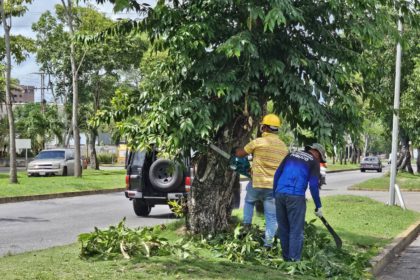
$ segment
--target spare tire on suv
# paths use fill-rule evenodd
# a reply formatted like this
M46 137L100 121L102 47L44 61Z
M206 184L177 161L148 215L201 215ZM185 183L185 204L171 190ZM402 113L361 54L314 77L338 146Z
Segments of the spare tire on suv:
M149 179L151 184L156 190L164 192L168 192L173 190L179 188L179 186L182 182L183 178L183 173L181 165L177 164L170 160L166 159L158 159L150 166L149 173Z

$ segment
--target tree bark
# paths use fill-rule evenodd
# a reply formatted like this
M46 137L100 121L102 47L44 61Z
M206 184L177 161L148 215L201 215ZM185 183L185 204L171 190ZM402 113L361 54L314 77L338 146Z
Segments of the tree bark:
M412 174L414 173L411 164L411 156L410 149L409 138L407 137L402 137L401 141L402 143L401 151L401 155L399 160L397 164L397 167L399 171L406 171Z
M420 174L420 145L417 149L417 158L416 162L417 168L417 173Z
M96 145L96 140L98 135L98 131L96 127L91 129L91 133L90 150L91 150L90 157L90 165L92 169L99 170L99 161L97 160ZM97 115L96 114L99 109L100 105L100 93L101 89L99 81L95 87L94 96L93 94L94 101L93 99L94 110L93 115ZM97 76L99 76L99 73L96 73Z
M97 133L96 129L91 129L89 146L90 152L90 166L92 169L99 170L99 163L97 159L96 146Z
M7 23L6 18L4 7L4 1L0 0L0 12L2 20L2 24L4 29L4 34L6 53L6 107L8 119L9 131L9 154L10 166L9 181L12 185L18 183L17 176L16 153L15 129L13 112L12 101L12 95L10 86L11 80L11 59L10 36L10 27Z
M75 150L75 164L74 177L81 177L81 165L80 142L80 136L78 124L78 71L75 58L76 54L74 40L73 36L74 36L73 16L72 5L72 0L68 0L66 5L65 1L61 0L64 8L65 8L67 22L70 32L71 37L70 50L70 58L72 73L72 91L73 95L72 114L72 126L74 142Z
M357 148L355 144L352 145L351 154L351 163L354 164L356 163L357 152Z
M367 156L367 152L369 143L369 136L370 135L366 134L364 136L364 142L363 153L363 157L366 157Z
M200 156L197 163L197 173L193 182L189 196L188 202L187 227L192 233L211 234L223 231L228 229L231 216L233 195L235 188L240 188L239 179L239 175L233 172L228 165L228 160L209 149L207 152ZM229 153L233 147L241 147L249 141L254 126L248 117L241 116L237 120L233 122L232 126L221 131L217 139L219 140L214 144ZM231 138L234 134L234 139L229 139Z

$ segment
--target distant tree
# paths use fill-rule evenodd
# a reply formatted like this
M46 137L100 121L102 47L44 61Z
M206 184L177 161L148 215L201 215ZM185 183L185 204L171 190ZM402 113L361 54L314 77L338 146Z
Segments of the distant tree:
M401 99L401 121L405 129L408 133L412 142L413 147L417 147L417 148L420 153L420 114L419 110L420 106L420 52L420 44L416 44L417 55L413 55L410 59L413 61L414 65L413 71L407 78L408 88L404 94ZM418 155L416 165L417 163L417 173L420 173L420 155ZM407 164L411 164L410 162Z
M26 9L24 5L26 3L31 3L31 0L13 0L6 3L4 0L0 0L0 11L1 23L3 27L4 31L4 40L5 50L6 66L5 73L6 71L5 86L5 101L6 105L9 128L9 145L10 167L10 175L9 182L13 184L18 183L17 175L16 160L16 153L15 132L14 119L12 105L11 80L12 55L10 29L11 31L11 18L14 16L21 16L25 13ZM10 20L9 22L7 21L8 17Z
M98 168L95 144L98 134L99 124L92 122L88 125L91 117L104 105L109 104L111 97L118 85L128 82L127 73L137 73L140 60L148 45L143 35L138 34L123 36L108 36L105 42L99 42L89 45L84 44L78 40L74 40L75 48L77 55L77 60L83 62L78 65L78 90L79 94L78 125L79 129L86 132L88 136L91 168ZM55 77L57 81L55 87L55 97L63 99L65 106L65 115L67 136L65 142L69 141L68 134L71 130L70 121L71 109L68 105L73 97L72 88L69 82L72 80L69 45L71 41L71 36L64 28L66 19L64 7L57 4L55 14L48 12L44 13L32 27L36 34L38 47L37 52L37 60L41 65L41 69ZM81 37L85 36L89 37L113 25L114 22L90 6L85 7L73 7L73 14L76 19L74 29L77 36Z
M36 153L45 148L46 142L55 139L61 144L63 143L62 132L64 125L59 116L58 110L55 105L47 106L46 107L44 112L41 111L41 104L30 103L20 106L15 109L16 125L16 133L22 138L26 138L31 139L33 149Z

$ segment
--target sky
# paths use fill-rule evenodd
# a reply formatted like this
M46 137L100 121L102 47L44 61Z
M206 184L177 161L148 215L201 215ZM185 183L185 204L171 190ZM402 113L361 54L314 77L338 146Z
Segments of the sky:
M12 19L12 24L11 35L15 35L20 34L31 38L35 38L35 34L33 32L31 27L33 23L37 22L40 16L49 9L53 14L55 10L54 7L57 4L61 4L61 0L33 0L32 4L28 5L28 10L23 17L17 17ZM28 59L17 66L14 62L12 69L12 77L18 79L21 85L30 85L39 88L41 83L40 80L40 76L32 73L39 72L39 68L36 62L35 55L33 54L26 58ZM97 6L98 10L105 14L109 17L114 19L121 18L138 18L138 14L134 12L127 12L115 14L112 9L112 5L108 3L103 5L98 5L92 1L90 2L96 6ZM39 90L35 90L35 101L40 101L40 95ZM138 2L145 3L154 4L155 0L144 0ZM0 24L0 36L4 36L3 28ZM46 96L47 102L50 97Z

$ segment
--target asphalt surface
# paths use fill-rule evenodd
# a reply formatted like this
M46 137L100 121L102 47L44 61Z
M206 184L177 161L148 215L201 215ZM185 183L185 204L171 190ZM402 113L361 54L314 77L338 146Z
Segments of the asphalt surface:
M154 225L169 222L175 219L169 210L168 206L157 206L153 208L151 215L147 218L142 218L135 216L130 202L124 197L123 193L113 193L104 195L93 195L77 197L13 203L3 204L0 205L0 256L7 254L12 254L57 246L76 242L78 234L93 231L95 226L99 228L103 228L116 224L125 217L127 225L133 227Z
M392 263L388 265L378 278L380 280L395 280L399 279L410 280L416 280L420 279L420 237L418 236L416 240L411 243L402 253L402 254L395 259Z
M0 173L9 173L10 169L9 167L0 167ZM26 170L26 167L17 167L18 172L19 171L23 171Z

